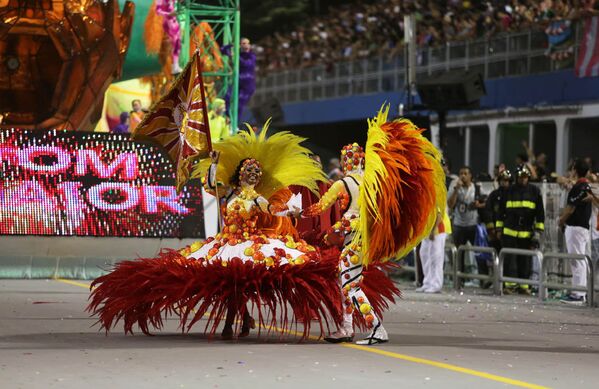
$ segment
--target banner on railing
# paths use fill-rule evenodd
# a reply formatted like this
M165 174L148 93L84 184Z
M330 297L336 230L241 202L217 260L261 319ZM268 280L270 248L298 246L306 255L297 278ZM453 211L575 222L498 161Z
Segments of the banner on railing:
M187 184L180 196L176 194L174 183L174 168L165 153L153 144L129 140L128 136L114 134L35 130L0 130L0 234L156 237L203 237L204 233L201 187L198 181Z
M576 75L579 77L595 77L599 76L599 16L595 16L593 17L589 17L584 20L584 35L580 47L576 67Z
M551 59L557 63L559 68L565 67L572 64L570 61L574 52L574 40L570 20L558 20L550 23L545 31L548 38L548 47L547 54Z

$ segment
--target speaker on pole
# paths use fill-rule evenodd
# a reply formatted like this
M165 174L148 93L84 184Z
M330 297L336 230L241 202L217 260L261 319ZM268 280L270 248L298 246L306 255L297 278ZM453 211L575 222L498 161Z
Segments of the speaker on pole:
M481 74L477 72L465 71L452 71L441 75L437 77L432 77L424 81L419 82L417 87L422 103L430 109L438 111L444 111L456 109L467 109L478 108L480 105L480 98L486 95L486 91L483 78Z

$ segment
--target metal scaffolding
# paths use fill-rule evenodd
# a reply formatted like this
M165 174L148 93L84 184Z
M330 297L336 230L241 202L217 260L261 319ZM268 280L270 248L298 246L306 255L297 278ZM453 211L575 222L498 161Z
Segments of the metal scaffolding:
M222 48L230 45L230 56L222 55L223 69L216 71L203 71L204 78L211 78L215 80L216 93L218 97L224 98L226 94L230 91L229 115L232 129L236 131L238 127L239 56L240 46L240 10L239 6L240 0L214 0L210 1L185 0L178 3L178 16L182 31L182 46L180 62L184 65L189 61L191 41L191 34L194 28L202 22L207 22L212 29L215 39L208 42L208 50L202 50L201 55L211 57L212 53L211 49L217 45ZM208 60L215 59L203 57Z

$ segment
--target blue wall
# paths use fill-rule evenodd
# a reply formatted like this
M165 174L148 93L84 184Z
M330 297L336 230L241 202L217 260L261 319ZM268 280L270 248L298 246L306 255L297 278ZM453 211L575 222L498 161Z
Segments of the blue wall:
M594 101L599 101L599 77L589 78L577 78L572 70L568 70L537 75L522 77L510 77L485 81L487 94L481 101L481 107L485 109L503 108L507 106L518 107L531 106L541 104L558 105ZM396 107L401 103L406 103L406 93L400 92L353 96L344 98L284 104L285 122L290 125L335 122L341 121L358 120L368 117L372 117L385 101ZM242 121L253 121L250 112L246 110ZM417 97L416 104L420 103Z

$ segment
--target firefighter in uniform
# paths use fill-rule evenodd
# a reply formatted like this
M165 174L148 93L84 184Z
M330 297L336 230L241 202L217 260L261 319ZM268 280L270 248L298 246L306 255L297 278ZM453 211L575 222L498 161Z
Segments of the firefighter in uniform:
M535 186L529 184L530 170L524 165L520 165L515 169L516 183L508 189L500 204L498 217L496 221L497 233L503 247L517 248L531 250L539 247L541 235L544 230L544 209L542 197L539 189ZM506 255L504 265L504 275L529 280L532 272L532 258L528 256ZM516 288L516 284L505 282L504 293L510 293L517 292L521 294L530 294L529 285L521 285Z
M498 231L496 228L496 223L499 219L503 220L500 216L500 212L502 208L502 201L506 196L512 180L512 173L507 169L500 172L498 176L498 181L499 187L490 193L486 202L486 210L485 214L487 218L485 222L489 239L489 245L495 249L498 254L501 249L501 241L498 236Z

